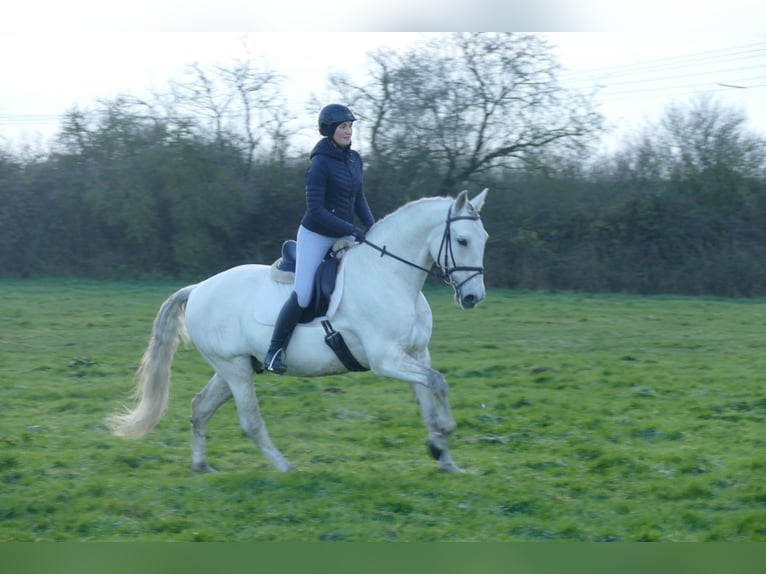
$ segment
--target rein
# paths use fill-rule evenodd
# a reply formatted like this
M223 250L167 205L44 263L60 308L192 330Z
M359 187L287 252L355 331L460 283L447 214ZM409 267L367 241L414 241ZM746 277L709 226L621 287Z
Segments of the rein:
M380 252L380 257L388 256L398 261L422 271L428 275L442 280L447 284L452 285L455 290L478 275L483 274L483 267L457 266L451 242L451 222L459 220L480 220L480 215L469 215L452 217L452 206L449 207L445 228L436 262L441 272L436 272L432 269L428 269L388 251L386 246L381 247L371 242L365 238L362 242ZM458 284L452 277L452 273L458 271L473 271L475 273ZM444 265L441 264L442 253L444 253ZM449 267L451 258L453 267Z

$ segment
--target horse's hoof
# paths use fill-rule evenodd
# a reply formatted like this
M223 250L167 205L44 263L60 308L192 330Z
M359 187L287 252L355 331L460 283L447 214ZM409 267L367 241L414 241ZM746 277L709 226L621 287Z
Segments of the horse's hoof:
M434 442L430 441L427 444L429 451L429 453L435 460L439 461L444 452L443 448L438 447Z
M194 472L201 473L209 473L213 474L219 472L206 463L202 464L193 464L191 468Z
M465 471L459 467L452 461L448 461L440 464L440 470L448 473L463 474Z
M283 460L274 463L278 471L284 473L292 472L296 472L299 470L290 463L285 460Z

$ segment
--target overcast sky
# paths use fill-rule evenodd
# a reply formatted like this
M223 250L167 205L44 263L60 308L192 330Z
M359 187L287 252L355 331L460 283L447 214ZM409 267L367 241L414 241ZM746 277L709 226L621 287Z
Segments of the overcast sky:
M160 0L135 0L114 13L104 6L114 3L76 0L64 3L27 0L22 7L13 7L0 24L0 137L13 143L30 142L57 132L61 115L73 106L90 107L99 98L112 98L119 94L148 95L152 89L163 91L169 78L178 78L185 67L195 62L205 65L231 62L249 52L286 75L285 92L292 112L305 115L307 127L313 128L316 114L304 110L312 93L322 101L336 98L331 85L326 84L329 71L343 71L360 80L364 72L367 52L378 47L405 48L423 36L417 32L374 32L374 12L361 16L352 4L327 1L297 8L285 0L259 14L256 26L226 24L239 10L250 16L253 3ZM766 9L748 0L734 0L706 9L707 27L739 7L749 11L741 26L716 26L708 30L682 10L701 10L694 2L667 0L664 15L680 17L688 26L671 28L666 20L654 20L654 29L643 29L642 22L650 17L646 11L635 11L618 3L593 0L579 3L574 17L574 6L563 0L540 0L535 13L521 7L508 22L540 24L536 29L568 30L573 20L587 28L583 13L594 12L589 21L593 30L605 29L607 21L597 10L610 6L639 27L606 32L545 33L564 69L560 77L566 86L588 91L598 86L597 102L618 136L657 118L669 103L687 103L694 94L707 93L746 112L752 128L766 135ZM427 20L429 5L439 6L442 16L451 5L459 13L463 1L418 2L419 9L403 10L412 3L393 1L385 6L400 6L401 12L379 22L392 22L390 28L429 29L441 20ZM452 29L474 28L484 0L474 0L468 17L452 21ZM345 23L339 30L316 32L317 23L330 15ZM514 2L490 13L497 17L511 15ZM373 29L355 33L340 31L355 26ZM216 6L203 18L199 11L202 6ZM46 19L33 18L45 7ZM299 17L289 20L289 6ZM320 15L315 8L319 4L325 7ZM223 9L233 3L237 11ZM543 8L560 7L543 14Z

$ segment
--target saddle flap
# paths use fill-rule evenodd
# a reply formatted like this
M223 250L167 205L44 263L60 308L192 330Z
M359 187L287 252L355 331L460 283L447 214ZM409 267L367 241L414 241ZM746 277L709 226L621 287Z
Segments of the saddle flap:
M307 310L309 310L313 312L309 320L326 314L329 304L330 298L335 288L340 260L334 257L331 257L321 263L316 273L314 280L314 286L312 298L312 303Z

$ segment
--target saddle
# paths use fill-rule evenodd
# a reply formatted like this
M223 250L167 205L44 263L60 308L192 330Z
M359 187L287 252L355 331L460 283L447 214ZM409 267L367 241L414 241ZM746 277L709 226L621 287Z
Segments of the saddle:
M339 264L345 251L354 243L340 238L326 254L315 275L311 301L299 320L300 323L307 323L326 314L329 306L330 298L335 288ZM281 257L272 264L271 271L271 277L275 282L293 284L296 264L296 240L288 240L283 243L281 250Z

